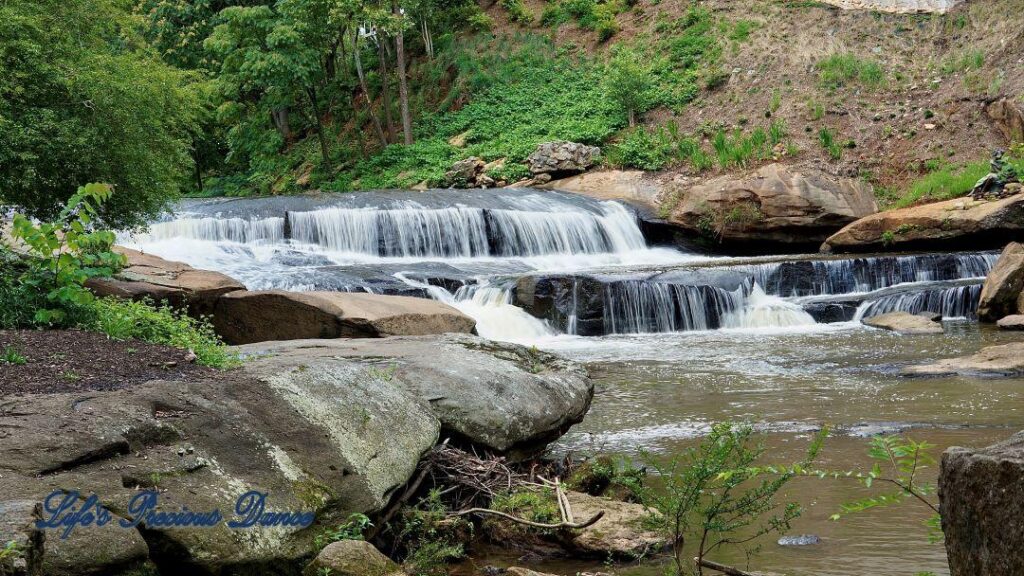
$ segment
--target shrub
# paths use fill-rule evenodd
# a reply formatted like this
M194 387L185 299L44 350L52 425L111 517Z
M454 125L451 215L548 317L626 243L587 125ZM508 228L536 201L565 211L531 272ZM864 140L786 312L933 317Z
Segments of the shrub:
M860 58L851 53L837 54L830 56L818 63L819 77L823 86L828 89L835 89L855 83L871 88L878 88L885 81L885 74L880 64L872 60Z
M661 130L649 131L642 126L625 132L621 140L609 148L609 161L617 166L637 168L644 170L659 170L668 164L673 154L673 145Z
M609 97L620 106L628 118L630 126L634 126L636 115L649 109L655 100L653 89L654 80L650 66L640 52L621 46L616 46L612 57L606 66L605 81L605 90Z
M134 339L191 350L195 353L199 363L216 368L232 367L238 363L237 357L230 353L208 323L188 316L167 306L155 307L146 302L129 301L112 298L95 299L89 306L91 319L83 323L82 327L104 333L116 340Z
M540 20L541 25L556 27L569 21L571 17L569 13L563 8L561 4L550 4L544 7Z
M944 166L928 174L913 182L905 193L894 203L894 207L905 207L922 202L933 202L955 198L963 195L970 191L981 177L985 176L989 171L988 162L980 161L958 167L950 166Z
M526 25L532 24L533 20L533 16L525 6L521 0L500 0L500 4L509 14L511 21Z

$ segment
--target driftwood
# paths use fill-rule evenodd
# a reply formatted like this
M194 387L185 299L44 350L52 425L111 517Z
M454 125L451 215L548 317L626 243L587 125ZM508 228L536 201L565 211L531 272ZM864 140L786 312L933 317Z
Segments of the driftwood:
M699 566L717 571L727 575L728 576L759 576L758 574L741 570L737 568L715 562L697 557L695 557L694 562Z
M604 511L599 511L586 521L578 523L562 522L555 524L549 524L536 522L516 517L512 515L502 512L485 508L472 508L453 513L452 516L461 516L471 514L481 514L497 516L511 521L520 524L543 529L581 529L592 525L601 519L604 515Z

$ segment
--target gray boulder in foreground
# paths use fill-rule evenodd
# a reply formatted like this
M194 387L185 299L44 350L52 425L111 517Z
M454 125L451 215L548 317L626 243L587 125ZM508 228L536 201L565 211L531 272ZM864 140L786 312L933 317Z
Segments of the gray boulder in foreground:
M1024 433L1019 433L1006 441L981 449L950 447L942 456L939 481L940 508L947 555L952 576L1018 576L1024 573L1024 454Z
M298 341L266 344L237 371L209 372L185 382L152 381L114 391L20 395L6 397L0 423L6 435L0 445L0 530L28 544L26 553L45 574L108 574L150 565L176 573L218 574L247 573L297 573L317 551L312 539L323 527L340 525L353 512L371 513L385 507L394 493L411 478L422 455L437 442L442 428L492 449L543 444L583 417L593 391L581 369L558 358L465 335L440 337ZM159 491L158 511L221 511L226 521L213 527L186 528L149 525L144 529L78 527L64 541L51 529L40 542L30 529L31 507L56 489L81 491L83 498L94 493L115 518L134 519L128 503L145 490ZM251 489L267 494L266 510L315 512L315 525L228 529L238 497Z
M892 312L867 318L862 321L864 325L888 330L907 335L928 334L939 334L943 333L942 325L931 318L906 312Z

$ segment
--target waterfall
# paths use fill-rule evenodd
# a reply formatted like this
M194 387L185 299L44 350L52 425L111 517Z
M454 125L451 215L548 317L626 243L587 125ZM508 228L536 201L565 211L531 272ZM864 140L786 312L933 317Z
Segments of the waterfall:
M745 286L732 291L712 286L692 286L636 280L626 280L606 284L604 296L604 320L605 332L612 334L705 330L720 327L723 316L738 309L743 303L745 296Z
M256 218L247 219L235 217L231 218L192 217L171 220L151 224L148 233L136 236L140 241L149 242L177 239L191 239L215 242L251 243L265 243L270 244L284 242L284 217Z
M925 311L939 313L945 318L976 318L979 299L982 287L980 283L971 285L932 289L890 295L865 302L859 306L854 317L856 321L890 312L901 311L914 314Z
M725 315L721 326L728 328L789 327L816 324L814 318L795 303L786 301L779 297L766 294L759 284L755 284L743 303L742 307Z

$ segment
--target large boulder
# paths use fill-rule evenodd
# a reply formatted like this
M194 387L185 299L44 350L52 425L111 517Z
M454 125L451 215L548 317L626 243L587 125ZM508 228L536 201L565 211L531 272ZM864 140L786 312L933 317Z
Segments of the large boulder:
M939 491L942 526L951 576L1017 576L1024 573L1024 509L1024 433L1019 433L1006 441L981 449L951 447L944 452L940 468Z
M1006 316L1020 312L1024 312L1024 245L1016 242L1010 242L1004 249L996 263L987 276L982 289L978 309L978 316L981 321L994 322Z
M216 302L220 296L232 292L245 290L245 285L219 272L195 269L184 263L171 261L149 254L121 247L114 247L115 251L127 257L127 265L112 278L90 278L85 285L98 296L113 296L136 300L148 299L158 303L164 301L175 307L186 308L194 315L208 315L212 313Z
M536 448L555 438L584 417L593 395L593 386L582 368L557 356L518 345L496 343L474 336L451 334L440 338L390 338L382 340L336 340L269 342L239 347L246 354L262 358L261 363L280 363L284 366L303 365L308 357L330 357L349 365L368 366L391 385L429 404L430 410L440 421L443 434L452 435L488 449L504 452L512 450Z
M215 329L229 344L244 344L265 341L323 338L372 338L393 335L421 335L451 332L471 333L476 325L474 320L452 307L439 301L412 297L340 292L293 292L276 290L272 291L246 291L227 294L217 301L213 321Z
M945 249L952 250L987 249L1001 247L1024 234L1024 193L1002 199L990 201L962 198L877 213L853 222L827 239L820 248L824 252L871 252L885 250Z
M897 311L866 318L861 322L869 326L888 330L907 335L926 334L943 334L943 328L941 323L923 315L913 314L907 312Z
M988 116L1004 135L1009 143L1024 142L1024 109L1013 99L1004 97L989 104L986 109Z
M660 201L661 210L669 222L703 238L708 242L737 247L754 246L761 252L770 245L776 248L797 249L817 245L831 234L851 222L876 212L878 208L870 185L859 179L835 177L813 169L798 169L775 163L765 166L745 176L723 176L707 181L682 181L666 188Z
M1015 342L1008 344L989 346L972 355L942 360L929 364L908 367L903 370L903 374L907 376L940 376L957 375L991 377L1013 377L1024 375L1024 342Z
M653 208L657 206L661 185L650 173L639 170L596 170L549 182L540 186L541 188L575 193L599 200L618 200Z
M330 544L324 548L308 566L303 570L303 576L321 576L326 573L332 576L405 576L398 565L385 556L370 543L359 540L341 540Z
M662 550L669 544L663 534L645 527L645 519L657 512L638 504L613 500L572 491L567 491L566 495L576 520L588 519L598 512L604 512L602 518L592 525L583 529L571 539L571 546L578 552L589 556L627 558L640 558Z
M450 186L457 188L469 188L483 184L477 181L482 177L486 164L482 159L474 156L455 162L445 174L445 182Z
M533 175L544 174L555 176L564 175L582 172L594 165L600 156L600 148L579 143L563 141L556 141L539 144L535 150L528 156L527 161L528 168Z
M1000 329L1017 331L1024 330L1024 314L1016 314L1012 315L1006 316L997 321L997 325Z

